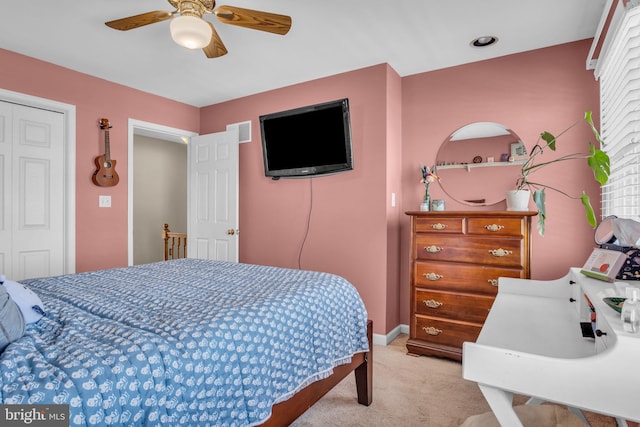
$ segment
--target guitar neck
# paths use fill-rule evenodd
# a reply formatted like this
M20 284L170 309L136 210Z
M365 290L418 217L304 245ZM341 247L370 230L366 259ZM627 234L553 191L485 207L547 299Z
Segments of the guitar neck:
M109 134L109 130L107 129L105 129L105 158L108 163L110 160L110 147Z

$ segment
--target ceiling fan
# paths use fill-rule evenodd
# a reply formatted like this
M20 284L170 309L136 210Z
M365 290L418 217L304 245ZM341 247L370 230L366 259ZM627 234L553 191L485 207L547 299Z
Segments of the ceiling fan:
M208 58L214 58L222 56L228 52L212 24L202 17L206 14L214 14L220 22L243 27L283 35L287 34L291 26L291 17L283 15L229 6L222 6L215 8L215 0L167 0L176 9L172 11L153 11L104 23L111 28L124 31L171 19L170 27L171 35L175 42L184 47L191 49L202 49Z

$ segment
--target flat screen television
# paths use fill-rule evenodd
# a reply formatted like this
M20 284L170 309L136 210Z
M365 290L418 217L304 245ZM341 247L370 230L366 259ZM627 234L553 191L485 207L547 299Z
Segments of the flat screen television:
M353 169L350 117L348 98L333 101L260 116L265 175L273 179L286 178L299 178L338 173Z

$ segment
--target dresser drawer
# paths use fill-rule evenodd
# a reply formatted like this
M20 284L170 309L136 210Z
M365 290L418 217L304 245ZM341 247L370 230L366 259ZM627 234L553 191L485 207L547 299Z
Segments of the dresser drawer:
M477 323L484 323L495 297L430 291L417 289L415 300L415 312L421 315L425 315L433 317L446 317L447 319L467 321Z
M468 264L458 264L454 265L446 262L423 262L419 261L415 263L414 274L414 287L453 292L467 292L490 296L495 296L497 292L498 278L505 277L524 278L524 273L522 269L518 268L510 269Z
M486 237L472 236L464 236L430 235L423 234L415 236L415 250L416 258L420 260L431 260L461 262L507 267L522 267L523 240L519 238L502 238L498 239Z
M518 237L523 236L524 232L522 219L517 218L469 218L467 221L467 232L470 234L497 236L513 236Z
M453 233L462 234L464 229L464 218L436 218L420 217L415 219L415 231L419 233L421 232L446 233Z
M416 339L429 343L457 348L461 348L465 341L475 342L481 330L481 325L477 325L469 323L416 315L414 320L415 322L415 331Z

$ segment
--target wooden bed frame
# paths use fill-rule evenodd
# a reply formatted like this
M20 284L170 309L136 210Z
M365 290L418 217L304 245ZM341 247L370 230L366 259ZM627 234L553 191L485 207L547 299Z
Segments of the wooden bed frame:
M369 351L365 353L359 353L353 356L351 363L342 365L335 368L331 376L311 384L287 400L276 404L272 409L272 416L260 426L267 427L278 427L287 426L300 416L351 372L355 373L358 404L368 406L372 403L373 381L373 358L372 323L370 319L367 324L367 335L369 343Z

